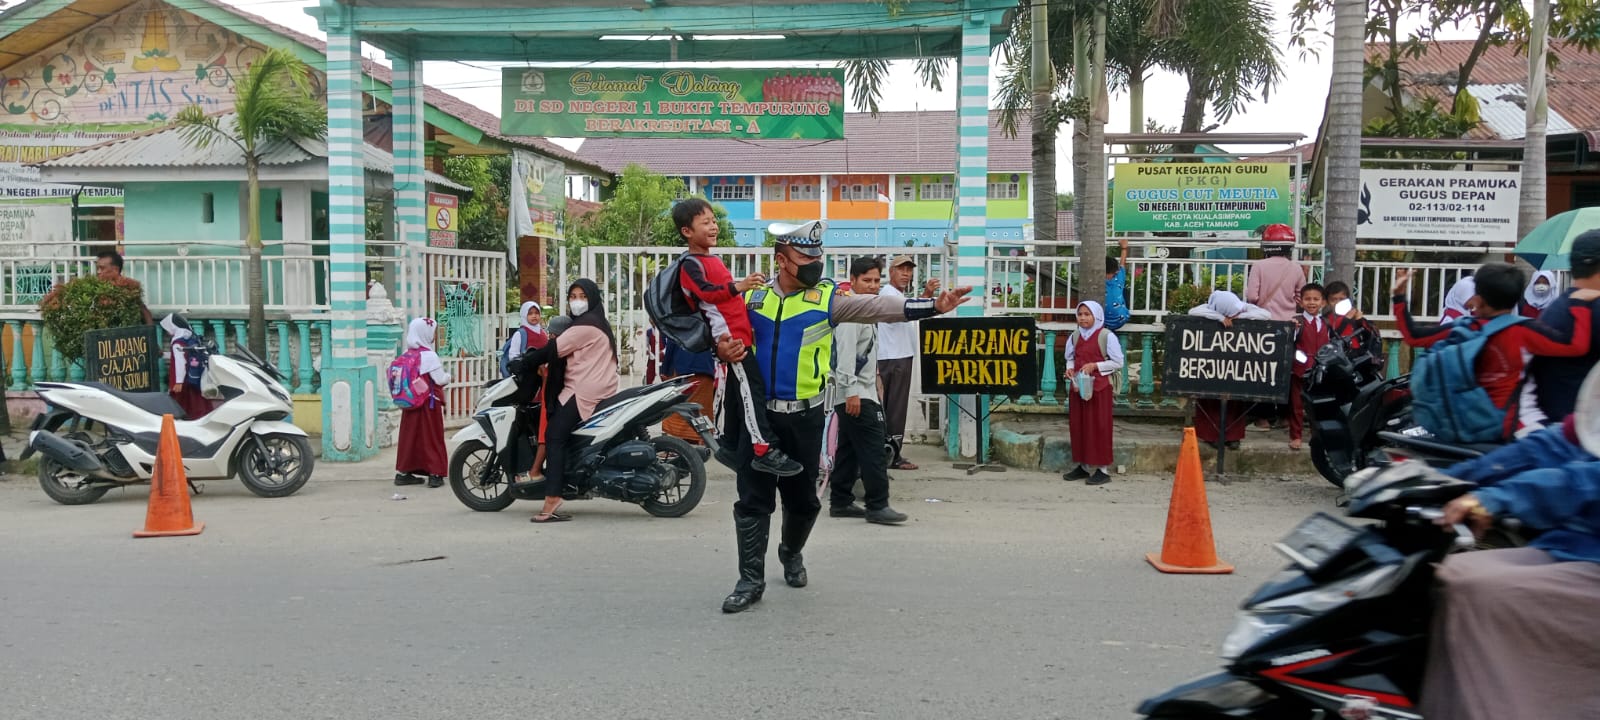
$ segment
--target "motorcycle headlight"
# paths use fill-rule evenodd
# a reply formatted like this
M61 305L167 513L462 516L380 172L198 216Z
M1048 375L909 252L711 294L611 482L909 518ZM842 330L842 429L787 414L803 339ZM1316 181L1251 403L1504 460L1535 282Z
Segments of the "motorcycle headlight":
M1219 656L1225 660L1235 660L1247 649L1261 641L1308 617L1304 615L1282 614L1262 614L1246 611L1237 613L1235 626L1224 641Z

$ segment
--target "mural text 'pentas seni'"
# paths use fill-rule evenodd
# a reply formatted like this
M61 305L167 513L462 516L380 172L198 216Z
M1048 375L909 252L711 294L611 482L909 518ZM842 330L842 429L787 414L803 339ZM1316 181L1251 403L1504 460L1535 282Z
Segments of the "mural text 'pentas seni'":
M771 139L843 139L844 73L839 69L670 69L643 67L603 68L560 68L516 67L503 70L501 132L511 136L571 137L653 137Z

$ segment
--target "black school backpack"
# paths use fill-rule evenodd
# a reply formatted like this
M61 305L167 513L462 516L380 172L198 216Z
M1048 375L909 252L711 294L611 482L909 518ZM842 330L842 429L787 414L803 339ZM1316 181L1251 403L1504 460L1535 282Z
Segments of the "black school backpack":
M699 312L691 304L681 288L681 271L683 262L699 262L686 252L671 262L650 281L644 297L644 306L652 324L663 335L690 353L699 353L712 350L713 342L709 326Z

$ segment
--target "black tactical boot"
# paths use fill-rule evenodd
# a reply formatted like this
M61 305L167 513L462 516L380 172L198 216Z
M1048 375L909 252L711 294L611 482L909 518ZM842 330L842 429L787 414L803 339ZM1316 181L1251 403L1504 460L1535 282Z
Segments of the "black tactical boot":
M768 545L770 529L770 515L741 515L735 514L735 524L740 578L731 594L726 597L722 605L723 613L735 613L742 612L761 599L765 588L764 563Z
M797 588L804 587L809 583L801 552L810 534L819 512L815 511L804 515L786 510L783 515L783 524L780 544L778 550L778 557L784 568L784 579L789 586Z

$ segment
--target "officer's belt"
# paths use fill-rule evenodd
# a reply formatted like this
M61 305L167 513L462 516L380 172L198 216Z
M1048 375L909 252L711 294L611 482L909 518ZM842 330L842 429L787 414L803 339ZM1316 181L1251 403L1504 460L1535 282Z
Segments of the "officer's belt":
M824 405L825 399L825 393L813 397L807 400L792 401L788 400L766 400L766 406L769 411L786 414L802 412Z

